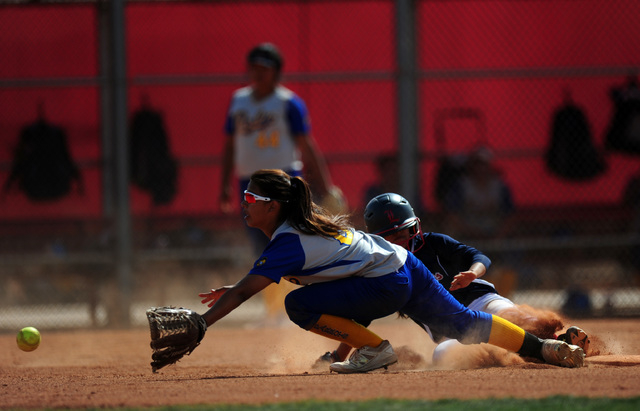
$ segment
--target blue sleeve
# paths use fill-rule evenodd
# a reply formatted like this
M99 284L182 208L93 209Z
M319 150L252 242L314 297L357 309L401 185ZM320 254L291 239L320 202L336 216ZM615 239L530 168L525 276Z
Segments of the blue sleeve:
M474 248L461 243L458 241L447 235L438 233L432 233L428 236L430 241L426 246L434 247L437 254L448 256L448 259L452 261L460 261L462 266L464 266L466 271L473 263L480 262L488 269L491 264L491 260L486 255Z
M287 102L286 112L286 116L292 137L303 134L308 134L310 131L310 127L308 113L305 103L299 96L295 95Z
M279 283L280 279L285 276L293 276L298 274L302 271L305 261L305 255L298 235L290 233L283 233L271 240L260 257L255 263L249 274L255 274L264 276L273 280L274 282Z

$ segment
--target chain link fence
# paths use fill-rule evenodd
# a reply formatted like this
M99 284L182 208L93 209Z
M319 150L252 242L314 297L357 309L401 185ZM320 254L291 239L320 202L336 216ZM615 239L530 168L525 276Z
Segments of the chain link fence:
M156 113L163 140L149 151L154 162L166 164L159 178L144 177L140 162L114 158L113 125L107 107L111 104L110 1L0 1L0 109L0 177L4 185L0 205L0 329L13 329L27 322L42 327L101 327L113 325L120 306L116 251L117 244L114 173L125 161L131 169L130 200L132 249L131 317L138 324L146 306L169 304L198 305L197 292L235 281L251 265L252 257L238 205L230 215L220 212L219 203L224 121L232 91L246 84L245 55L253 45L267 40L278 45L285 57L283 83L301 96L309 107L313 134L327 162L333 181L345 192L356 227L363 228L361 212L372 193L395 190L411 199L427 231L442 231L486 252L494 263L487 278L516 302L560 310L569 315L636 315L640 310L639 277L640 135L637 82L640 65L638 50L640 4L631 0L519 1L395 1L174 1L127 1L124 12L127 107L132 154L150 148L135 144L135 116L144 110ZM64 170L44 172L50 179L30 180L18 165L34 135L46 135L49 143L39 164L68 155ZM483 189L471 180L469 171L477 159L509 189L505 193L495 181ZM407 157L417 163L416 175L402 176ZM409 133L415 127L415 147L406 150ZM400 92L407 77L413 86L407 95ZM415 192L403 191L415 177ZM261 316L258 306L247 317Z

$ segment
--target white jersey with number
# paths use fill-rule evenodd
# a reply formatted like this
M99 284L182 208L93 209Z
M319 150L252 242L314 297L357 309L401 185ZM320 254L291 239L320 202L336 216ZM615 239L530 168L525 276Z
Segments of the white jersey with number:
M388 242L381 237L350 229L333 238L304 234L292 227L289 223L285 222L274 233L268 245L261 256L255 263L249 274L263 275L277 282L282 278L297 284L306 284L329 281L352 276L377 277L393 273L403 266L407 257L407 250L401 247Z
M299 171L302 167L300 156L294 140L295 136L308 133L310 128L307 109L302 99L292 91L282 86L277 86L275 90L271 95L260 100L254 100L252 87L248 86L235 91L232 97L225 127L226 133L234 140L236 173L239 178L245 179L250 177L252 173L260 169L280 169L292 171Z

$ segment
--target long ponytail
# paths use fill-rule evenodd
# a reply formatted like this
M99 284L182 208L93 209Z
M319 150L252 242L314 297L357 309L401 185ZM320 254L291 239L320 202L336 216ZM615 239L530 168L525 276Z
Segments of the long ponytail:
M287 221L295 228L304 233L332 237L349 228L350 224L347 215L332 215L317 204L313 202L310 188L307 182L301 177L292 177L283 171L274 169L263 169L255 172L251 178L251 182L259 187L264 194L281 203L280 218L282 222Z

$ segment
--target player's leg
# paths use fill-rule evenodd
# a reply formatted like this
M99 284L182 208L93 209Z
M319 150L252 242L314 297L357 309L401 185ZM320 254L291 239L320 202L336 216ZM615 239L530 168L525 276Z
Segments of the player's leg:
M519 326L529 333L544 339L548 339L555 338L555 332L563 328L562 321L558 315L550 311L534 309L530 307L517 305L510 300L495 293L488 293L472 302L469 306L470 309L481 311L496 315ZM447 358L452 358L451 356L462 344L456 340L448 340L438 344L433 351L432 361L434 365L443 365ZM563 341L578 346L583 349L586 355L588 345L581 344L574 341L563 338L557 338ZM539 356L534 354L539 351L535 348L534 353L531 357L538 358ZM582 332L587 341L586 333Z
M581 347L587 357L589 354L589 338L585 331L575 326L569 327L565 333L558 335L556 334L564 328L563 320L559 314L549 310L539 309L526 305L519 305L514 303L510 300L497 294L490 293L475 300L469 305L469 308L494 314L516 324L530 333L544 339L556 339Z
M510 300L495 293L487 293L471 302L468 306L469 309L498 315L500 312L513 309L516 305ZM432 356L432 363L435 365L443 365L447 358L450 358L463 344L454 339L433 339L438 343L434 350ZM428 330L428 326L421 324L422 327ZM520 325L518 322L512 321L516 324ZM428 331L432 337L434 337L430 331Z
M447 359L452 357L448 355L453 355L459 348L463 346L460 342L454 339L447 339L437 344L433 351L432 358L432 364L436 366L442 366L446 365Z
M315 361L314 367L320 366L343 361L347 359L353 347L345 343L340 343L335 350L327 352Z
M403 305L410 295L410 284L405 274L395 273L376 278L352 277L335 281L314 284L295 290L288 294L285 300L285 306L291 320L302 328L323 336L346 344L356 349L348 361L340 362L331 365L331 369L338 372L365 372L378 368L384 367L397 361L397 357L389 343L362 325L394 313Z
M455 339L465 344L488 343L517 353L522 356L537 358L552 364L571 367L583 366L584 351L579 347L554 340L542 340L518 326L498 316L479 311L471 310L461 304L439 283L435 279L424 265L410 254L406 264L412 268L414 293L408 304L401 311L415 320L425 324L436 334Z
M549 310L536 309L526 305L515 305L512 307L508 307L492 311L493 313L514 323L517 324L529 332L542 338L556 338L557 333L564 328L563 320L559 314Z

